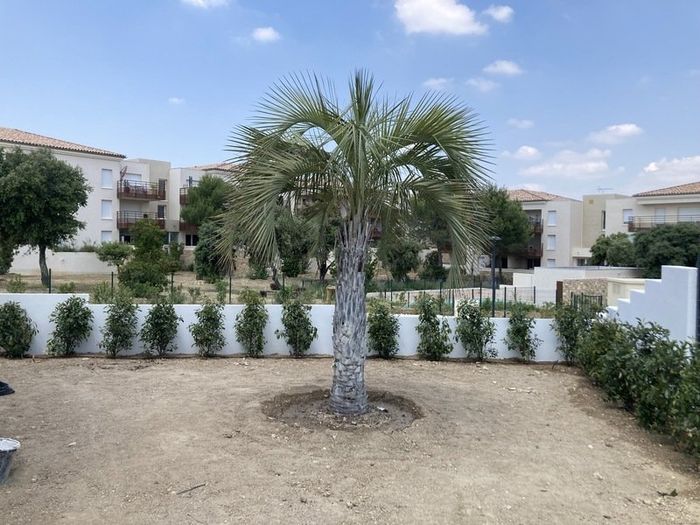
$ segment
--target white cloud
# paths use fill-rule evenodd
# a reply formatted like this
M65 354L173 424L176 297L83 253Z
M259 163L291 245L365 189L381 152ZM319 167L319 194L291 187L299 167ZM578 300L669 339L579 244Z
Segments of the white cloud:
M643 129L634 123L625 123L612 125L596 132L591 133L588 138L592 142L611 145L620 143L631 137L637 136L643 133Z
M532 146L524 145L520 147L513 153L506 151L502 155L507 158L512 158L518 160L522 160L531 161L536 160L542 156L539 150Z
M512 19L514 15L514 10L510 6L504 5L492 5L483 11L483 14L489 16L498 22L503 23L509 23Z
M669 159L665 158L652 162L643 168L643 177L648 177L660 183L675 184L681 184L700 180L700 155Z
M483 68L484 73L495 75L510 76L516 76L522 74L523 72L522 68L514 62L506 60L497 60Z
M533 127L535 123L531 120L525 119L510 118L507 122L509 126L520 129L528 129Z
M174 96L168 98L168 103L172 105L181 105L185 103L185 99L180 97L176 97Z
M604 177L609 171L609 166L606 159L610 156L610 151L594 148L582 153L570 150L563 150L544 162L527 168L521 171L519 174L530 177L561 177L580 180L594 180Z
M484 93L492 91L499 87L498 83L491 80L478 77L468 79L466 82L466 84Z
M228 4L228 0L181 0L182 3L188 5L199 8L206 9L224 6Z
M394 5L398 17L407 33L423 33L461 35L482 35L488 33L488 26L477 21L474 11L465 5L460 3L456 0L395 0Z
M453 81L451 78L437 77L435 78L430 78L423 82L423 86L430 90L434 90L438 91L443 90L449 88Z
M252 37L255 41L263 43L270 43L278 41L281 37L280 33L273 28L274 27L261 27L255 28L251 34Z

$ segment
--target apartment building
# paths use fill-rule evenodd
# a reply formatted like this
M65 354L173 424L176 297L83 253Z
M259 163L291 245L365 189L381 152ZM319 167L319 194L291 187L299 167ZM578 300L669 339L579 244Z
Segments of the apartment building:
M582 237L582 202L546 192L521 189L515 189L508 192L510 199L519 202L527 215L533 228L533 234L524 248L519 253L511 254L506 262L508 268L532 268L540 266L552 267L573 266L583 264Z
M26 151L30 151L42 148L49 148L58 159L81 169L84 176L92 190L89 197L87 205L78 211L77 218L85 223L85 228L78 232L74 242L78 246L116 240L119 238L115 212L118 208L117 183L125 156L119 153L44 136L10 128L0 127L0 148L8 150L18 147Z
M198 240L196 227L180 220L181 207L186 205L189 190L197 185L204 175L224 177L231 172L232 164L222 163L182 168L172 168L170 162L140 158L127 158L122 154L19 130L0 127L0 147L6 149L18 147L26 151L42 148L49 148L59 160L80 168L92 190L89 195L87 205L78 211L78 218L85 223L85 228L78 232L72 243L75 247L112 241L131 242L131 229L136 222L144 218L152 219L164 230L164 242L179 242L190 248L194 247Z

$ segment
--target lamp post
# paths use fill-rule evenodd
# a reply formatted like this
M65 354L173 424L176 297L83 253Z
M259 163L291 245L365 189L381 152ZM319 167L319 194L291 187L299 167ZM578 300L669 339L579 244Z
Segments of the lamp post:
M491 289L492 287L491 318L495 317L496 286L495 274L496 248L497 243L502 239L497 236L491 236L490 239L492 242L491 272Z

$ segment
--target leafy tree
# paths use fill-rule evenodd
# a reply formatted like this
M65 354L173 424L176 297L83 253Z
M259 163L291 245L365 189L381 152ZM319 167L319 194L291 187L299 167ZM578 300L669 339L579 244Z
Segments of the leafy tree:
M200 226L213 217L223 212L228 190L228 186L222 178L210 175L204 175L196 186L189 188L187 198L187 204L181 208L181 218L186 222L198 226Z
M624 233L616 233L609 236L600 235L591 248L591 253L590 264L601 266L635 266L636 263L634 246L629 236Z
M143 219L136 222L131 231L134 237L134 245L133 256L128 262L124 264L119 275L119 282L126 286L138 297L147 297L159 293L167 284L167 274L169 267L167 255L163 249L163 233L155 221L148 219Z
M644 270L645 277L652 278L658 278L661 274L661 265L695 266L697 256L700 251L700 226L693 223L679 223L671 225L660 225L647 232L635 233L634 244L637 266Z
M82 174L81 170L55 158L47 148L26 153L17 148L9 153L4 153L0 149L0 223L4 238L12 239L15 245L27 245L38 249L42 284L48 286L48 268L46 262L46 250L68 241L85 225L76 218L77 210L86 205L90 188Z
M419 274L420 278L426 280L433 280L438 281L445 280L447 276L447 271L441 263L441 258L440 253L436 250L428 253L423 262L422 268Z
M442 254L447 251L451 247L449 230L445 221L434 208L423 202L418 202L414 217L413 228L416 236L422 241L426 242L435 247L437 254L437 264L444 270Z
M202 278L208 281L215 281L225 274L225 269L220 256L217 250L218 234L218 227L211 221L207 221L201 225L198 232L199 240L194 252L194 265L196 274L198 278Z
M499 259L507 256L526 244L532 233L532 228L526 213L522 209L519 202L511 200L506 189L491 185L481 194L481 200L486 216L487 225L489 233L500 238L496 245L496 253Z
M280 258L282 259L281 269L288 277L295 277L304 272L308 265L308 257L314 242L312 236L311 231L306 222L296 217L287 209L282 209L277 218L275 230Z
M117 273L119 274L120 269L132 253L132 247L127 244L116 242L106 242L97 248L96 254L99 260L117 268Z
M389 269L393 279L399 281L404 281L408 280L408 273L418 269L420 265L420 261L419 254L421 249L421 245L413 239L407 237L397 238L390 238L386 237L379 243L378 256L385 267Z
M15 244L8 239L0 238L0 275L6 274L10 270L17 248Z
M330 400L330 409L339 414L363 414L368 408L364 371L367 342L364 268L374 220L380 220L384 235L403 230L417 203L423 201L437 210L448 225L452 246L452 270L455 277L473 249L484 246L483 224L478 221L477 206L474 196L485 182L483 128L471 111L450 98L432 94L414 103L410 96L393 102L380 95L371 75L358 71L350 82L348 99L341 103L330 83L315 77L292 77L281 81L262 102L257 120L258 127L241 126L234 131L229 148L242 168L232 175L231 183L237 190L230 199L225 214L243 230L247 246L267 260L273 260L279 252L275 236L275 211L280 195L286 201L297 201L302 195L333 203L338 214L336 305L333 324L334 364Z

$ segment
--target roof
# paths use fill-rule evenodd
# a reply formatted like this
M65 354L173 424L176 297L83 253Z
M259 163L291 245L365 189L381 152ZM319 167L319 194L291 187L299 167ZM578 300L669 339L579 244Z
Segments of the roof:
M670 196L677 195L683 195L700 194L700 181L674 186L653 190L635 194L634 197Z
M236 166L236 164L232 162L222 162L218 163L203 165L198 165L192 166L189 168L204 171L232 171Z
M125 155L98 148L83 145L58 139L16 129L0 127L0 142L26 146L45 147L50 149L68 151L119 158L125 158Z
M508 195L511 200L522 202L547 201L573 200L566 197L546 192L523 189L513 189L508 191Z

